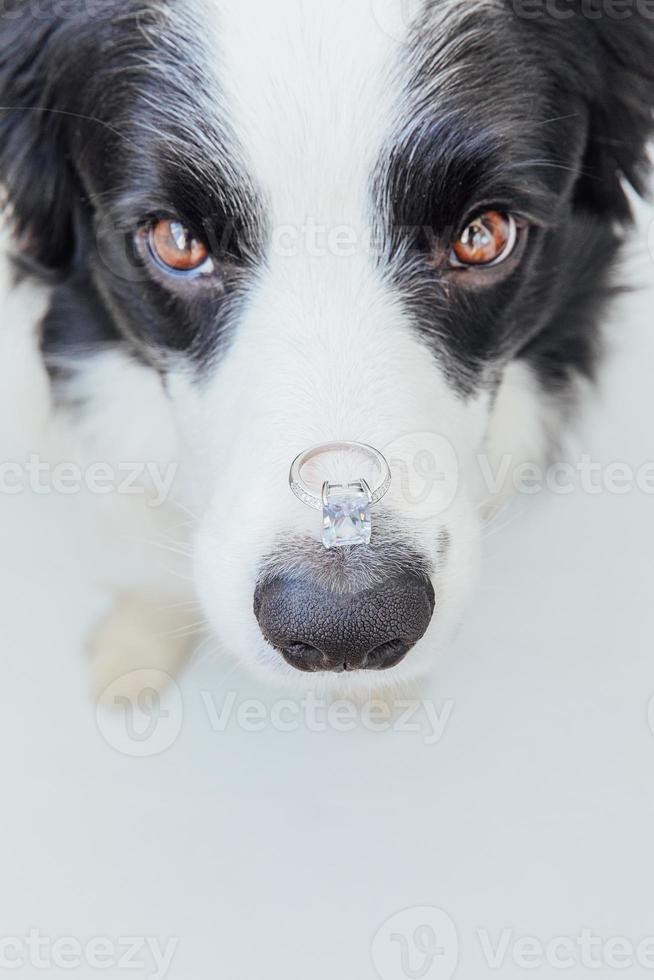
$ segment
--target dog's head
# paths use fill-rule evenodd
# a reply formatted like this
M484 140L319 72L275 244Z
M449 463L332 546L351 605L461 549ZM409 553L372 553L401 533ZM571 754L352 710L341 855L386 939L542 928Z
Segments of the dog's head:
M400 0L233 2L226 0L39 0L5 0L0 19L0 178L5 185L23 261L55 282L50 344L123 351L159 372L187 448L201 522L196 535L197 581L207 612L226 645L268 672L323 671L326 678L400 679L422 672L458 620L478 548L480 499L475 466L511 371L528 391L501 404L507 450L534 422L527 415L592 368L598 300L628 212L625 183L641 187L654 93L654 12L645 1L609 5L601 0L424 0L405 21ZM291 458L310 445L347 439L377 447L391 461L392 490L374 510L371 544L327 551L320 541L320 517L290 494L287 478ZM342 478L344 459L332 458L321 478ZM368 476L362 456L352 476ZM124 398L119 377L111 398Z

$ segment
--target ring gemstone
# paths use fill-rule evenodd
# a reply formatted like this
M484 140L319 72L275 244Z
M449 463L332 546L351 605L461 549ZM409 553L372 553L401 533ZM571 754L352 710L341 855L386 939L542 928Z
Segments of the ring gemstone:
M345 486L326 483L323 489L323 544L328 549L338 547L353 546L370 543L372 527L371 516L371 493L363 481Z

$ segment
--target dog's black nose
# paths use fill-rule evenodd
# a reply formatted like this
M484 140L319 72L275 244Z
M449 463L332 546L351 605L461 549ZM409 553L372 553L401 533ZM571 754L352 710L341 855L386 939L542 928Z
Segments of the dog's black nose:
M405 573L385 581L382 585L362 592L346 593L333 592L303 579L293 578L275 578L261 582L255 592L254 610L264 637L273 646L279 650L290 665L302 671L336 671L365 669L380 670L396 666L426 631L433 613L435 602L434 589L427 578L409 573Z

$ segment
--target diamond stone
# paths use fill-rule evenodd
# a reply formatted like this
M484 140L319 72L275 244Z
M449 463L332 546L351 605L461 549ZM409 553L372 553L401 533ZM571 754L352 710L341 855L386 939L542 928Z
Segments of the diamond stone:
M326 548L352 546L371 543L371 504L368 492L360 485L345 486L327 485L323 507L323 543Z

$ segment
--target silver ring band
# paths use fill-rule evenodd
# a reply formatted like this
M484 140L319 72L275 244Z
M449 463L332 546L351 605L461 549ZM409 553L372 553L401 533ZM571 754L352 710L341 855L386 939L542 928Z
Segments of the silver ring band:
M389 465L382 453L370 446L362 443L342 441L314 446L298 455L291 465L289 476L289 484L292 491L300 501L316 510L323 510L323 496L312 491L302 478L301 471L305 464L317 456L326 453L346 450L364 453L373 459L380 473L380 481L375 488L370 488L370 503L374 504L381 500L389 490L391 483L391 474ZM359 480L362 485L368 489L368 485L365 480Z

